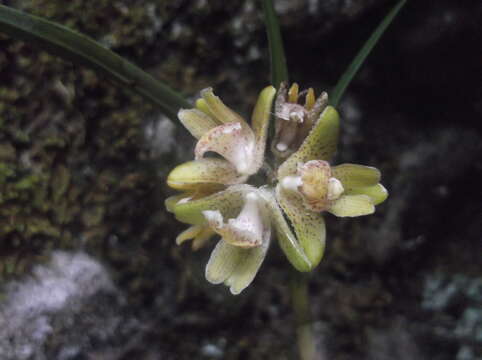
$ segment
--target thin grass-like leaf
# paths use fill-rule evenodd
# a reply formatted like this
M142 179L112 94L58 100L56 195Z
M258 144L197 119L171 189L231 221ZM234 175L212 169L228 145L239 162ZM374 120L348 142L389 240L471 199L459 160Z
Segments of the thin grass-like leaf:
M281 34L279 23L273 5L272 0L262 0L264 19L268 38L271 69L271 81L273 86L278 89L281 82L288 81L288 72Z
M182 96L138 67L88 37L56 23L4 6L0 4L0 31L5 33L12 37L33 43L50 52L70 61L87 66L101 72L107 77L120 85L125 90L132 91L159 106L164 113L172 119L176 119L177 111L181 108L187 108L192 106Z
M330 95L330 104L335 107L337 106L344 92L358 71L361 66L390 24L394 19L406 2L406 0L400 0L389 12L380 23L360 50L341 77Z

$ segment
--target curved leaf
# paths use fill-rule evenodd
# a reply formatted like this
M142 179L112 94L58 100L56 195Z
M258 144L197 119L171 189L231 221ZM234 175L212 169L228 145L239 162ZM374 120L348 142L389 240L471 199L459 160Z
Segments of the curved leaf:
M400 0L389 12L380 23L363 46L340 78L330 95L330 105L336 107L338 104L344 92L372 50L388 27L406 2L406 0Z
M279 23L273 6L272 0L262 0L264 18L268 39L270 52L271 74L271 83L278 89L281 82L288 81L288 72Z
M132 91L159 106L166 115L173 119L177 119L177 111L181 108L188 108L192 106L182 96L138 67L88 37L56 23L4 6L0 4L0 31L18 39L31 42L52 53L70 61L84 65L101 72L109 78L122 86L124 90Z

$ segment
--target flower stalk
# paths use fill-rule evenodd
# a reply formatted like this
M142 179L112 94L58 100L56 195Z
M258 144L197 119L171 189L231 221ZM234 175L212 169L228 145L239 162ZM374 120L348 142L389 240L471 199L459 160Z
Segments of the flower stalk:
M295 317L298 353L301 360L313 360L318 359L315 338L313 332L312 320L309 296L309 287L308 289L309 277L307 274L300 273L296 271L291 271L290 286L291 299Z

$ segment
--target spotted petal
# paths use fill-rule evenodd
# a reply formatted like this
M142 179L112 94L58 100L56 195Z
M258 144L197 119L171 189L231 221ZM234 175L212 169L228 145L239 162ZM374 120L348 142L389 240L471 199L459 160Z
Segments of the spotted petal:
M301 145L299 149L288 158L280 167L278 171L278 179L282 179L286 176L295 174L296 172L298 163L305 163L311 160L328 160L335 154L338 139L339 127L339 116L335 108L328 106L325 109L311 131Z
M261 246L247 249L232 245L223 240L220 240L213 251L206 267L205 275L207 280L214 284L219 284L224 282L229 287L232 294L237 295L247 287L252 282L262 263L266 255L270 243L269 236L263 242Z
M301 195L297 192L286 190L279 184L276 189L276 196L278 201L291 223L294 229L299 242L310 263L313 268L318 265L324 253L326 234L325 222L321 214L307 209L304 205Z
M214 211L217 210L226 218L232 218L238 215L244 204L244 198L247 193L256 189L249 185L234 185L229 187L225 190L196 200L186 197L181 198L178 202L173 204L171 200L170 208L178 220L182 222L194 225L203 225L207 223L202 211L210 210Z
M298 240L292 232L284 216L272 191L265 188L261 188L260 193L264 198L269 209L272 225L276 232L278 243L290 262L298 271L305 272L312 270L313 266L305 253Z
M333 202L331 206L327 211L339 217L355 217L359 216L368 215L374 213L375 209L373 202L369 196L365 195L344 195L337 200Z
M243 125L239 122L231 122L215 127L203 135L198 142L195 149L195 157L197 161L202 158L206 152L210 151L218 153L232 164L240 174L249 175L253 173L252 169L255 152L255 140L253 132L247 125Z
M186 190L195 189L201 186L206 187L209 185L229 185L243 182L246 180L246 176L239 175L235 168L228 162L221 159L210 158L208 159L204 159L186 162L173 169L169 174L167 180L167 184L172 188L180 190Z

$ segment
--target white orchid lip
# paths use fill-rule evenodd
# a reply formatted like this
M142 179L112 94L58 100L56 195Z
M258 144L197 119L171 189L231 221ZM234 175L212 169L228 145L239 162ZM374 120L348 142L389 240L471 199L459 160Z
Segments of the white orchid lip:
M341 182L337 179L333 177L331 177L328 182L328 187L327 198L330 202L331 201L338 199L344 192L344 188Z
M240 293L252 282L266 255L269 246L271 234L271 226L265 206L264 199L257 190L246 193L244 197L244 206L237 217L224 222L223 216L219 210L207 210L202 213L213 230L222 236L212 253L207 265L205 274L208 281L214 284L224 283L230 287L231 293L235 295Z
M327 199L331 201L339 198L344 192L344 188L342 184L337 178L331 177L328 182ZM282 179L280 183L282 188L287 190L292 191L300 192L299 188L303 185L303 181L301 176L287 176Z
M281 185L284 189L292 191L298 191L299 187L303 184L302 180L300 176L287 176L280 181Z
M245 197L245 203L241 211L237 217L230 219L225 223L223 216L219 210L206 210L202 212L210 227L216 232L221 235L226 242L233 245L245 248L260 246L263 241L263 237L266 230L262 212L260 208L262 199L254 192L250 192Z
M342 184L339 180L332 176L330 165L326 161L320 160L311 160L304 163L298 163L297 175L293 175L285 176L280 182L281 188L288 191L296 192L303 198L305 206L312 211L319 212L329 209L332 202L340 198L344 192L344 188Z
M249 234L249 238L254 239L253 244L260 245L262 241L263 231L263 222L261 217L261 213L259 207L259 197L256 193L252 192L246 195L245 204L243 209L237 218L228 220L228 223L232 228L241 233L242 232Z

